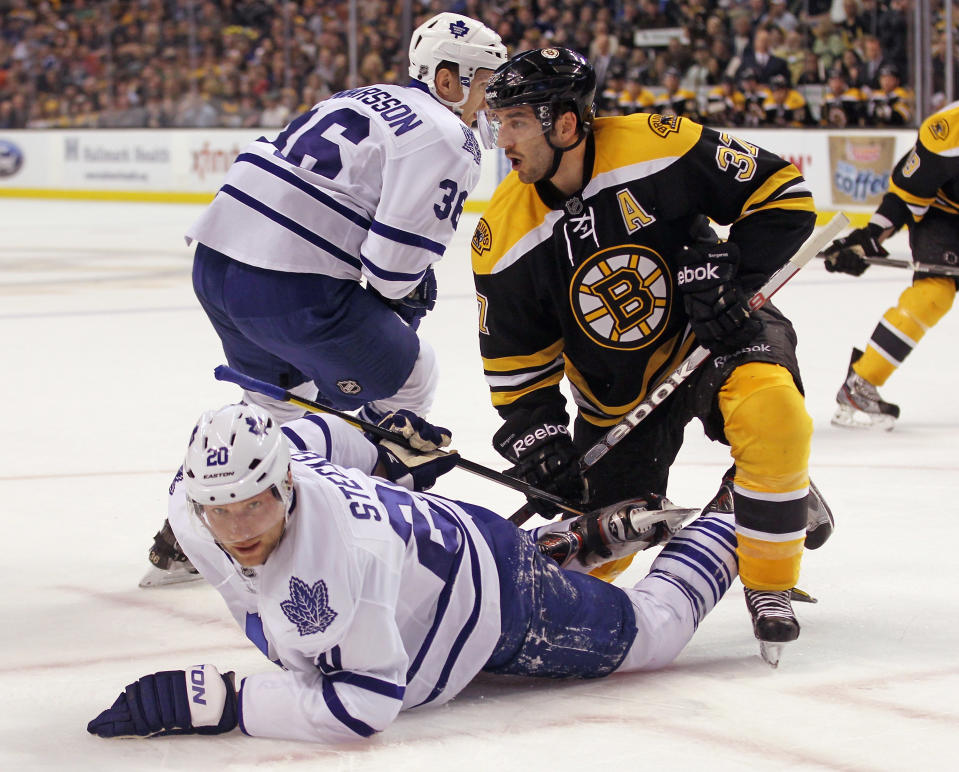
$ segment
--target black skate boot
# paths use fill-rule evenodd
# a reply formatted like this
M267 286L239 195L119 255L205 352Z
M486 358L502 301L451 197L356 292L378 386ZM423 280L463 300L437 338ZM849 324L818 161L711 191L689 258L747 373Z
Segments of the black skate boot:
M754 634L760 644L760 652L762 659L775 668L779 662L784 645L799 638L800 626L793 612L790 600L791 591L774 591L756 590L744 587L746 604L752 619Z
M860 359L863 354L861 350L853 348L846 379L836 395L837 408L831 420L832 425L848 428L860 428L890 431L901 413L899 406L882 400L876 386L865 380L854 371L853 364Z
M151 588L197 580L201 578L197 570L182 551L176 539L168 520L165 520L162 528L155 536L148 555L151 567L138 583L140 588Z

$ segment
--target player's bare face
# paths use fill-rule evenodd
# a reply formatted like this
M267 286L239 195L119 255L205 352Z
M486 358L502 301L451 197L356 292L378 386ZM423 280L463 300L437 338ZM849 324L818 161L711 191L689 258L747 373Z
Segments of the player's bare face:
M462 107L461 118L467 126L472 126L476 119L476 115L477 111L485 107L485 88L489 79L492 74L492 70L480 68L476 71L473 77L470 87L467 100Z
M285 526L285 504L275 496L272 490L266 490L256 496L236 503L203 507L203 520L219 544L243 566L256 566L264 563L280 540Z
M531 184L543 179L553 164L553 150L547 142L542 124L531 106L525 105L490 112L491 120L496 127L496 145L502 148L513 169L523 183Z

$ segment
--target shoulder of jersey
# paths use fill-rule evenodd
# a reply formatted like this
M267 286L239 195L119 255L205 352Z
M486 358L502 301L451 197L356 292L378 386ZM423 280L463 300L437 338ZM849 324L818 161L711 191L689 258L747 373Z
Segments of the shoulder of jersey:
M475 230L471 242L473 272L480 275L492 273L499 260L525 235L541 224L550 210L541 200L533 185L521 182L516 172L510 172L496 189Z
M946 106L938 112L928 117L922 124L919 130L919 137L921 144L931 152L941 155L955 156L959 154L959 100Z
M683 155L699 141L703 128L701 124L671 115L638 113L633 115L602 118L595 121L596 149L593 176L625 166Z

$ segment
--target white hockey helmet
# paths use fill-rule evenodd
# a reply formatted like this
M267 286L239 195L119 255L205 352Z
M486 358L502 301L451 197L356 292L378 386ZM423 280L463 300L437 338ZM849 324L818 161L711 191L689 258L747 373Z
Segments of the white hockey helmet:
M459 108L466 102L470 85L477 70L482 68L494 70L507 60L507 49L496 32L472 18L451 12L443 12L431 18L415 30L411 37L409 55L411 77L426 84L433 96L450 108ZM460 78L464 91L464 97L456 102L448 102L437 95L434 82L437 68L445 60L458 65Z
M254 405L237 404L204 412L200 417L190 437L183 467L185 492L196 513L207 523L203 515L204 507L229 505L250 499L271 488L284 505L284 514L288 512L293 493L288 480L290 461L289 445L276 420L264 408Z

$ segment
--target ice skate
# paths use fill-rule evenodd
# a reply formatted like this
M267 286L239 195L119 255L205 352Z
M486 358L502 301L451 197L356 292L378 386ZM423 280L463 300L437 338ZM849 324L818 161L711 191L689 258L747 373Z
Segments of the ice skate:
M168 520L165 520L162 528L155 536L148 555L151 566L138 583L140 588L151 588L194 581L202 578L187 557L180 548Z
M677 507L662 496L649 497L625 501L556 525L569 527L567 531L550 530L549 526L543 527L536 536L536 543L542 553L558 562L562 568L568 566L574 559L588 569L635 553L663 543L699 514L699 510Z
M760 654L762 659L773 667L777 667L785 644L799 638L800 626L793 612L790 600L791 591L767 591L744 588L746 604L752 618L754 633L760 644Z
M807 516L806 535L804 545L806 549L817 549L823 545L833 533L835 524L832 512L816 485L809 479L809 494L807 498Z
M853 369L853 365L864 353L854 347L846 379L836 395L837 408L831 420L831 424L842 427L891 431L900 414L899 406L882 400L876 387L857 374Z

